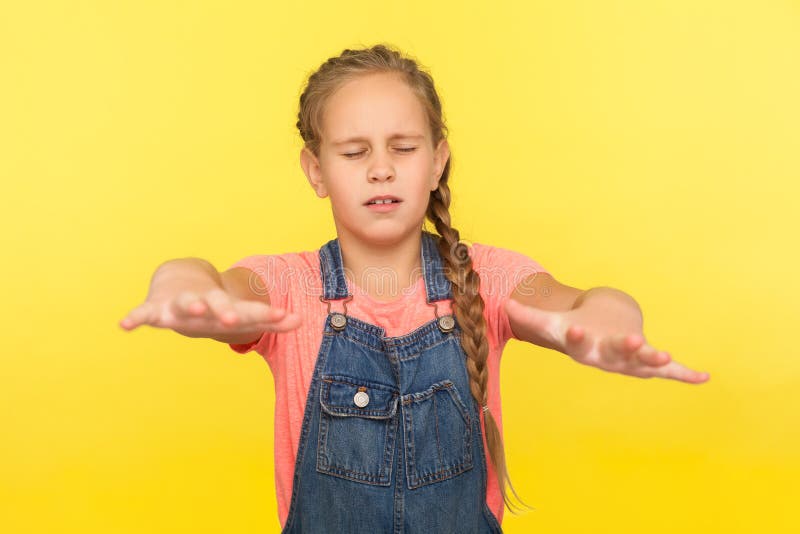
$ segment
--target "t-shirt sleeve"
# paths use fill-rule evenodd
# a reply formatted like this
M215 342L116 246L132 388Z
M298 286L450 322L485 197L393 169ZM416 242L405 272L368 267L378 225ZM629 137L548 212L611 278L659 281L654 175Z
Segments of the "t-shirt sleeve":
M249 269L251 273L249 280L251 287L255 292L268 295L271 305L280 308L286 308L288 304L288 292L281 289L279 281L283 279L282 274L287 263L278 255L254 255L242 259L234 263L230 268L241 267ZM243 354L255 350L264 357L271 354L274 347L276 332L264 332L260 338L252 342L241 344L229 344L230 348L236 352Z
M544 267L535 260L524 254L506 249L477 243L473 243L471 250L471 257L473 261L473 267L478 273L480 277L480 293L484 300L485 307L484 314L487 320L487 327L502 346L510 338L514 337L504 305L506 301L517 286L529 276L538 273L551 274Z

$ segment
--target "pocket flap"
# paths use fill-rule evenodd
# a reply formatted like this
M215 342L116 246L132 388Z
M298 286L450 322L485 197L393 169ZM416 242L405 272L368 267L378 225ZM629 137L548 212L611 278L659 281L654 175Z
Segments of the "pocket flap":
M380 419L390 418L395 414L399 392L394 388L364 380L337 376L322 377L320 392L320 400L322 409L330 415L339 416L350 416ZM357 398L362 407L356 403Z

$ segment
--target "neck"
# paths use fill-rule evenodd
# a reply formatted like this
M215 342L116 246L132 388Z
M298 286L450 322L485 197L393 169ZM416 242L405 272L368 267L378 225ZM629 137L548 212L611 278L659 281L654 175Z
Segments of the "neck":
M348 234L339 234L339 242L346 276L355 292L365 293L377 300L392 300L398 297L402 291L417 283L422 274L420 253L421 243L421 230L391 242L379 243L369 243Z

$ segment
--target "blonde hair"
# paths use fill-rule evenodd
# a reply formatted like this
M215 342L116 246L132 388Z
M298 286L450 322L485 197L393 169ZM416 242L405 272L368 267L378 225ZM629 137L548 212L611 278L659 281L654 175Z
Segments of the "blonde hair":
M309 76L307 84L300 97L297 127L306 147L318 158L322 137L322 116L327 99L344 84L360 76L376 73L397 73L417 95L426 113L432 134L434 149L447 135L448 131L443 119L441 104L431 76L419 67L416 61L404 55L389 44L377 44L369 48L343 50L339 56L329 58ZM433 223L439 235L438 249L444 261L445 274L453 286L453 310L462 332L461 344L467 356L466 365L469 376L471 394L480 407L487 406L488 365L487 360L489 351L484 315L484 302L479 292L480 279L472 264L467 245L461 241L458 230L452 227L449 211L451 196L448 181L451 163L449 158L445 165L437 189L431 192L426 214L427 219ZM506 492L506 481L517 498L522 502L513 487L506 466L503 442L495 420L488 409L484 411L487 444L504 502L514 514L513 506Z

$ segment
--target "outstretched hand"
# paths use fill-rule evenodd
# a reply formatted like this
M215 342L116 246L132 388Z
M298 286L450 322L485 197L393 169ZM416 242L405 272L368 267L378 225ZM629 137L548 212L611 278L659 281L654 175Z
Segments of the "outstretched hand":
M523 304L509 297L505 305L506 314L516 323L524 324L577 362L607 371L643 378L659 377L697 384L707 381L711 375L690 369L673 360L667 352L658 350L647 343L643 334L639 317L634 317L622 306L618 309L609 309L607 313L600 313L580 306L566 311L550 311Z
M292 330L299 327L302 321L298 314L257 301L237 299L221 289L211 289L205 292L181 291L174 295L152 295L144 302L132 310L120 322L120 327L130 331L142 325L171 329L187 337L210 337L222 335L261 333L266 331L281 332Z

